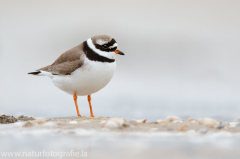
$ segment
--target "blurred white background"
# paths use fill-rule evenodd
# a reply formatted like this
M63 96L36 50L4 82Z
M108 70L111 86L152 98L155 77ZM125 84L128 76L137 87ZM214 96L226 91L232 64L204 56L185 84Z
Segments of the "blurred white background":
M0 113L12 115L34 115L43 117L64 116L76 116L76 111L72 97L54 86L48 77L37 77L26 74L30 72L52 63L62 53L95 35L106 34L115 38L119 46L119 50L124 52L126 56L119 56L117 60L117 70L111 82L102 90L92 96L93 109L95 116L114 116L130 118L145 118L152 120L163 118L169 115L175 115L185 118L211 117L232 120L238 117L240 109L240 74L239 70L240 66L239 60L240 56L240 1L236 0L227 1L223 0L199 0L195 1L189 0L150 0L146 1L130 0L114 1L94 0L85 1L75 0L0 0L0 71L1 75L0 84ZM84 116L90 116L87 97L78 97L80 113Z

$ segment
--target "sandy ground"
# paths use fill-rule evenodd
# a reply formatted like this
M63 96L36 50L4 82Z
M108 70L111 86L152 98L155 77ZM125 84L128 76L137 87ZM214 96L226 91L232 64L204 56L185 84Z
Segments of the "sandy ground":
M1 153L4 152L54 152L56 156L46 157L49 158L116 158L136 158L140 159L145 158L168 158L172 159L176 158L181 159L203 158L220 159L225 158L232 159L240 157L240 127L238 122L230 122L216 121L212 119L204 119L197 121L193 119L187 120L182 120L174 116L153 122L149 122L145 120L131 120L127 121L122 118L115 118L67 117L50 118L22 121L10 124L0 124L0 138L1 142L0 147ZM78 152L83 156L64 156L63 153L68 154L71 152ZM19 158L15 156L7 157L0 154L2 158ZM32 155L30 158L45 158L46 156L37 157Z

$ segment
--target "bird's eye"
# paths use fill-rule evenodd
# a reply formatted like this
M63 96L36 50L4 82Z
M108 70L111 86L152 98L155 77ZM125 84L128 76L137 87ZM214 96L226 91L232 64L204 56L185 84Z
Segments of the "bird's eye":
M103 47L107 47L106 43L104 46L103 44Z

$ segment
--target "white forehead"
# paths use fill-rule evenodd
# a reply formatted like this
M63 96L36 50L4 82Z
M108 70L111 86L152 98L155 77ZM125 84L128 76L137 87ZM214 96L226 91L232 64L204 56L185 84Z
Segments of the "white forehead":
M115 44L111 46L108 48L113 48L118 46L118 44L117 43L113 43Z
M103 39L99 39L95 41L97 42L96 43L100 45L103 45L108 43L108 41L104 41Z

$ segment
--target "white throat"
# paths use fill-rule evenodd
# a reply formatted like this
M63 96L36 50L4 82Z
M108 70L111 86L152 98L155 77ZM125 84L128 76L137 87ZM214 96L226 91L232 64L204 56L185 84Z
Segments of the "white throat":
M101 56L111 59L115 59L116 58L116 54L113 50L113 52L108 52L102 51L96 48L94 44L93 43L91 38L90 37L87 41L87 46L88 44L89 48L93 50L93 51Z

